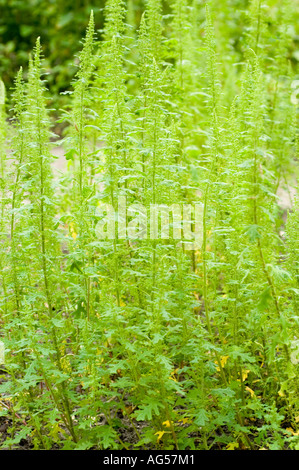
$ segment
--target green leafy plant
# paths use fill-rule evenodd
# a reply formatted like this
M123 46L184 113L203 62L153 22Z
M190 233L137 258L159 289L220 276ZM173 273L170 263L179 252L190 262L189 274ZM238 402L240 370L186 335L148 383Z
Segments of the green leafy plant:
M298 110L291 99L293 81L297 71L293 58L295 22L291 2L263 0L213 2L174 0L164 5L158 0L148 0L141 15L132 2L110 0L105 3L103 30L97 31L97 17L92 11L72 84L64 93L65 106L54 128L62 135L54 135L41 44L38 38L27 71L19 70L10 98L13 104L11 121L7 121L2 81L0 85L0 113L1 273L0 296L1 341L5 344L0 417L10 424L2 447L21 447L24 440L34 449L249 449L298 449L298 199L294 200L291 210L283 214L279 191L297 178ZM52 143L61 147L66 169L57 172ZM151 224L155 222L153 207L158 207L155 230Z

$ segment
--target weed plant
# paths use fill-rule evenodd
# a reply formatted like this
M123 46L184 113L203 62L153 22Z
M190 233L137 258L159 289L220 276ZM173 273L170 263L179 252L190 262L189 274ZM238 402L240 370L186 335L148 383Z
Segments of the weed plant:
M293 81L296 77L296 62L292 58L296 2L264 0L209 2L175 0L168 2L166 15L160 0L146 0L140 23L131 1L107 0L104 29L97 32L92 12L78 61L78 71L66 95L69 104L60 112L59 122L64 122L64 133L60 141L67 165L66 171L54 174L55 158L51 149L58 137L54 133L41 44L38 38L25 74L19 70L11 96L14 107L11 114L5 108L5 87L0 81L0 234L1 248L0 303L1 339L5 345L0 415L10 423L4 448L14 448L26 437L34 449L234 449L299 449L298 369L299 293L298 198L287 215L282 213L277 193L297 172L297 108L291 100ZM188 250L188 242L176 240L174 218L168 238L134 237L133 218L145 208L149 217L151 204L186 207L195 202L201 213L200 245ZM113 237L99 238L98 226L104 227L103 215L108 206L114 212L116 221ZM240 33L237 23L242 20L246 27ZM125 213L122 202L130 209Z

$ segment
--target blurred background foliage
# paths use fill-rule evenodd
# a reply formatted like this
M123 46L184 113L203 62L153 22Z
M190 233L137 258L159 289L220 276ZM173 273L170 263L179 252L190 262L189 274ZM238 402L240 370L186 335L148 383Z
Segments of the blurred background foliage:
M33 48L37 37L40 36L45 60L46 70L49 74L48 79L52 94L58 96L60 91L68 87L76 69L75 64L75 55L80 48L79 42L84 35L91 8L94 9L97 20L97 24L101 26L103 19L103 12L104 0L98 0L94 4L87 0L0 0L0 76L8 88L12 85L14 77L20 66L26 67L29 53Z
M64 97L59 94L68 88L76 70L76 55L81 48L80 43L81 39L84 35L90 12L94 12L99 41L101 37L101 29L103 25L103 12L106 0L0 0L0 75L7 89L11 88L15 76L20 66L27 70L28 56L34 45L37 37L40 36L44 54L48 85L51 91L51 95L54 99L53 104L56 108L63 104ZM243 60L242 42L246 34L246 12L250 6L251 0L210 0L211 5L214 12L215 29L218 42L221 46L219 52L220 58L231 54L231 48L236 52L234 58L236 62ZM298 42L299 34L299 0L289 0L293 41L292 45L288 51L288 56L295 69L299 60ZM269 15L268 21L269 33L272 37L273 43L281 41L272 22L274 17L278 18L280 14L279 10L286 0L266 0L269 8L264 14ZM146 0L126 0L128 11L127 21L137 29L141 15L145 7ZM194 13L194 19L197 23L199 28L204 21L204 5L207 0L189 0L189 4ZM165 19L171 12L172 0L164 0L163 5ZM165 23L167 36L167 19ZM297 18L293 18L294 13Z

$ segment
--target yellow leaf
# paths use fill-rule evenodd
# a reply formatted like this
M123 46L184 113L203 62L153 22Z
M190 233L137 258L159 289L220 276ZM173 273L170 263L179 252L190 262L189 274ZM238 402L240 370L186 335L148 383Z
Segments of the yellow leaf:
M222 356L221 359L221 366L224 367L225 367L227 361L229 357L230 356Z
M244 382L248 376L248 375L250 371L251 370L242 370L242 381Z
M220 359L221 367L224 368L229 357L230 356L222 356ZM220 369L219 366L216 367L217 371L221 370ZM217 362L216 363L217 365Z
M165 431L159 431L154 434L158 436L157 438L157 442L159 442L165 433Z
M247 386L245 388L248 392L249 390L249 392L252 398L255 394L253 390Z
M239 443L237 442L231 442L233 443L229 443L226 447L227 450L234 450L238 448L239 448Z
M171 427L171 424L169 420L165 421L162 423L162 424L167 427Z
M71 235L74 240L76 240L77 236L77 234L74 228L74 224L75 223L71 222L69 228L70 226L70 229Z
M177 382L177 378L175 376L177 373L179 369L177 368L172 371L171 372L171 377L170 375L169 379L174 381Z
M178 421L181 422L184 424L188 423L189 421L190 423L190 419L188 418L183 418Z
M299 436L299 432L295 432L291 427L285 429L290 432L293 436Z

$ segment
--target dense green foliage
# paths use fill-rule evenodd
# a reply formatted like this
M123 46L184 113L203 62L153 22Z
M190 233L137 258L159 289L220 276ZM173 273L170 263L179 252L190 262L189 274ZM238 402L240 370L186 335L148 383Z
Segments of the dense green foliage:
M77 52L79 42L84 34L85 26L83 18L88 18L92 7L95 11L99 23L97 27L102 27L103 19L102 10L104 6L104 0L97 1L95 6L90 5L88 1L66 1L62 2L58 0L0 0L0 75L8 88L12 86L16 70L21 66L25 67L28 61L28 53L33 47L37 37L41 37L45 58L44 66L48 74L48 83L56 101L60 92L68 86L76 70L74 56Z
M131 1L109 0L105 4L103 32L97 32L97 15L92 12L73 81L64 93L66 105L60 113L59 123L64 123L61 145L67 162L66 172L54 172L52 120L40 39L36 41L26 74L19 70L12 93L13 117L9 122L0 94L0 172L1 209L0 304L1 338L5 345L0 416L10 419L9 437L2 446L14 447L26 436L35 448L90 449L154 448L171 449L299 449L298 429L299 353L298 200L285 221L276 192L297 173L297 107L292 98L297 71L296 46L297 2L286 0L233 0L204 2L184 0L169 1L163 10L161 0L148 0L140 16ZM176 240L172 229L168 238L134 238L123 231L123 219L130 225L140 203L149 212L152 204L167 205L197 203L202 213L200 245L193 250ZM109 206L118 215L115 236L103 240L98 237L102 208ZM120 210L119 201L124 199L131 208L125 216Z

